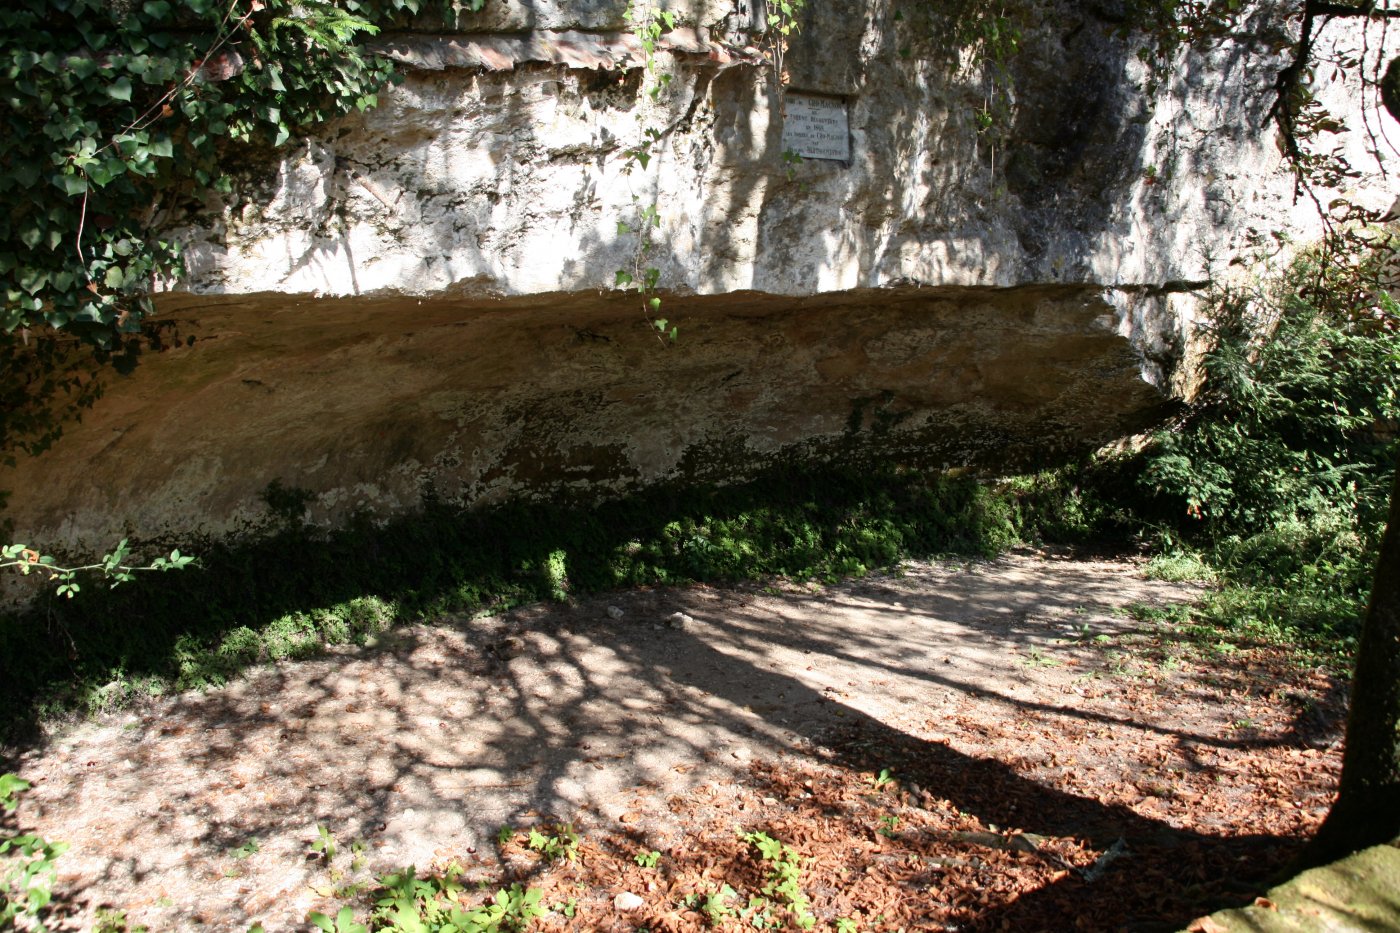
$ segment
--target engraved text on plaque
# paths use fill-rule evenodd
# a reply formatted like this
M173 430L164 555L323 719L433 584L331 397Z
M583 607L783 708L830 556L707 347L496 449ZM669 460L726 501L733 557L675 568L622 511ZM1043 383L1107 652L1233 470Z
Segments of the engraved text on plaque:
M789 92L786 96L783 131L783 145L785 150L790 150L805 158L850 161L850 139L848 115L846 102L839 98Z

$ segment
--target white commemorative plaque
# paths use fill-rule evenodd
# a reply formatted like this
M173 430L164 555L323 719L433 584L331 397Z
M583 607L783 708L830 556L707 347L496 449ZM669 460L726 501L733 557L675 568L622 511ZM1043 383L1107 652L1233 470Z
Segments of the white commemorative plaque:
M792 151L804 158L844 161L850 161L850 138L848 112L846 102L839 98L790 92L785 97L783 133L783 149Z

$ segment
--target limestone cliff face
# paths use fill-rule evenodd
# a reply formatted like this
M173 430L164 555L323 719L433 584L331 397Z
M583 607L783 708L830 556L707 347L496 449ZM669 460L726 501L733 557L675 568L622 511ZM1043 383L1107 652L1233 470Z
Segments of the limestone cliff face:
M167 322L191 343L149 357L47 455L0 476L0 487L18 490L8 514L25 538L95 548L122 534L224 533L258 517L261 492L273 479L314 492L312 515L331 523L358 509L384 514L414 507L424 492L464 503L563 490L597 495L669 478L731 479L784 457L885 457L932 465L1033 460L1106 441L1145 424L1169 397L1196 290L1233 259L1277 250L1276 230L1304 239L1319 226L1311 204L1298 204L1265 113L1286 24L1263 13L1252 33L1183 60L1157 89L1100 4L1033 2L1011 73L995 77L939 37L947 23L904 14L889 0L811 4L784 60L786 92L768 68L754 0L670 2L685 24L663 38L658 68L672 79L656 96L619 2L488 0L488 8L452 35L424 31L381 38L406 74L377 107L296 144L277 165L240 171L233 196L170 220L189 252L189 277L161 299ZM804 94L844 110L849 158L791 160L784 132ZM674 345L658 340L636 295L614 289L617 270L659 269L664 316L681 329ZM660 220L644 250L636 237L639 210L655 203ZM646 144L651 156L644 168L625 154Z

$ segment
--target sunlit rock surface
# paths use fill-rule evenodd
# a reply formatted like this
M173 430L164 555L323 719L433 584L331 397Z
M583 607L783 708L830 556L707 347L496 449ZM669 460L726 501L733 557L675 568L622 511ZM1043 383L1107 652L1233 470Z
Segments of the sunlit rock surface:
M1266 114L1288 24L1261 20L1251 38L1182 58L1159 87L1096 4L1037 4L1010 72L1014 93L1003 113L990 72L940 41L940 24L896 17L890 3L813 4L783 62L789 92L835 96L848 110L850 161L784 158L782 94L746 3L672 3L684 25L663 39L657 72L674 76L656 96L619 2L489 4L453 36L430 31L381 37L380 46L404 63L407 77L374 108L293 145L277 167L248 166L227 199L164 207L170 229L188 246L190 274L160 299L176 348L148 355L48 454L0 475L0 487L17 490L6 513L24 539L97 549L118 538L230 532L266 513L259 494L274 480L312 493L312 518L331 524L358 510L384 516L415 507L425 493L464 504L539 493L607 494L662 480L728 480L786 459L892 460L927 465L1036 463L1105 442L1150 423L1172 394L1199 289L1221 274L1235 275L1320 229L1313 202L1297 198ZM658 338L640 298L616 287L618 273L656 269L674 344ZM1394 198L1384 180L1359 179L1356 194L1377 204ZM639 211L654 203L660 222L641 243ZM1358 118L1339 142L1364 151L1367 137ZM1351 91L1324 82L1318 92L1345 103ZM654 134L646 166L628 157Z

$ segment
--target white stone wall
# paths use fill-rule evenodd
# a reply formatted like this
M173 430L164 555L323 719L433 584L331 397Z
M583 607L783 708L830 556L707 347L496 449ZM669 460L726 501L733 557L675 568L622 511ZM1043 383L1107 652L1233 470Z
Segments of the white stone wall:
M989 98L987 73L932 31L895 19L888 0L839 6L816 2L783 63L789 89L848 100L851 160L784 162L781 91L735 6L706 2L667 43L661 64L675 78L654 100L616 2L491 4L469 35L385 37L385 47L418 66L369 113L344 120L289 149L275 167L249 165L236 176L235 195L178 219L191 273L158 303L180 337L124 378L47 454L0 475L0 488L19 490L6 513L26 541L98 552L117 539L237 533L267 514L260 493L273 479L313 494L312 519L329 526L361 510L383 517L414 509L424 493L464 505L545 493L608 495L659 482L729 481L791 459L882 460L929 466L1034 464L1113 440L1150 424L1178 383L1200 288L1211 279L1249 277L1321 230L1313 199L1298 199L1266 114L1289 23L1264 21L1216 49L1185 54L1153 92L1133 41L1118 38L1082 4L1043 2L1013 64L1014 107L986 133L975 118ZM1354 110L1360 91L1322 70L1316 85L1351 128L1328 139L1366 167L1384 117ZM665 315L682 329L675 345L657 339L637 298L614 289L617 269L659 268ZM1348 180L1348 195L1382 208L1395 199L1396 179L1373 174ZM655 202L661 218L648 253L619 224ZM662 137L645 169L625 157L651 127ZM1334 23L1323 39L1355 45Z
M1140 292L1202 284L1238 263L1277 253L1282 236L1304 243L1318 235L1321 221L1311 198L1298 199L1267 114L1271 79L1285 61L1269 35L1287 36L1288 24L1269 3L1248 37L1182 56L1164 85L1149 93L1149 72L1134 54L1141 42L1109 35L1111 25L1070 5L1042 4L1043 28L1026 34L1014 67L1016 103L1011 123L979 134L975 114L988 98L986 76L975 63L940 56L935 44L908 50L888 0L840 6L814 3L785 60L792 89L840 94L849 102L852 160L788 165L782 158L782 96L771 69L754 63L756 37L732 33L728 45L707 39L744 19L731 3L673 4L693 27L670 43L691 50L658 56L673 84L654 101L644 90L635 40L622 30L620 3L493 4L471 25L486 30L536 29L526 40L508 36L520 61L508 71L482 67L410 70L405 83L384 93L382 107L327 129L290 150L273 173L251 167L234 197L183 225L191 276L177 287L206 295L485 297L579 292L613 288L617 270L656 266L665 291L706 295L749 290L796 296L905 284L1011 286L1039 283L1092 283L1127 292L1119 327L1155 356L1182 338L1184 302L1141 301ZM1358 90L1322 70L1318 91L1347 116L1351 131L1338 137L1360 167L1374 166L1367 128L1389 118L1355 108ZM663 220L648 255L638 258L637 237L618 230L654 202ZM1395 184L1372 175L1353 186L1372 205L1395 199ZM665 133L645 170L625 157L650 128ZM431 46L464 38L417 40L417 59L439 67ZM569 67L581 54L613 60L609 69ZM1323 40L1356 46L1343 25L1333 24Z

